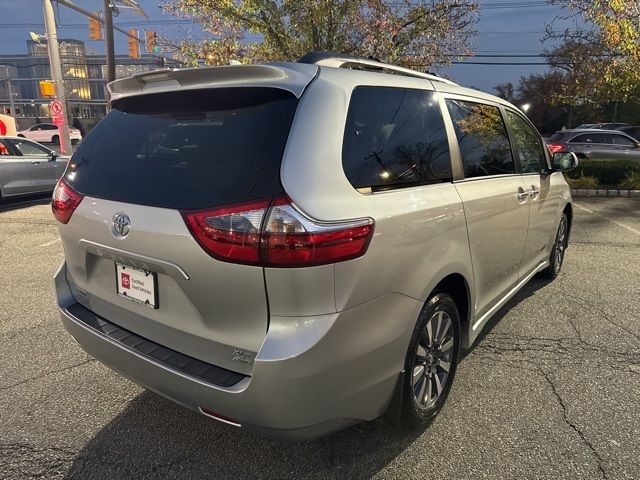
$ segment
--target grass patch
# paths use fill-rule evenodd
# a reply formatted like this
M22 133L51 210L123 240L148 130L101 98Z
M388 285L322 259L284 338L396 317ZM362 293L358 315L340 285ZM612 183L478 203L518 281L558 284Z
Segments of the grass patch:
M631 172L622 180L618 183L619 188L625 190L640 190L640 173L636 172Z
M586 176L582 175L577 178L565 178L570 188L575 189L597 189L600 185L599 181L596 177L590 176Z

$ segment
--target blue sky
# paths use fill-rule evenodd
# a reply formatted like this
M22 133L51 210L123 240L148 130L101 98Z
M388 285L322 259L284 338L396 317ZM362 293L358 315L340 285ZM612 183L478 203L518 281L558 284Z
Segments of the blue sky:
M479 33L474 40L480 54L540 54L549 44L540 44L546 24L550 23L561 11L557 6L539 5L534 1L535 6L527 8L519 7L508 7L516 1L521 4L524 0L485 0L486 7L482 9L477 27ZM25 53L28 31L43 32L42 2L38 0L1 0L2 14L0 18L0 53ZM473 65L469 64L434 69L464 85L471 86L490 92L496 84L508 81L516 83L522 75L545 72L546 66L522 65ZM175 22L175 18L161 13L158 0L137 0L151 18L150 23L161 21L161 24L129 26L125 27L154 30L179 38L191 33L198 33L198 28L186 22ZM59 34L60 38L75 38L86 42L88 52L104 53L104 42L89 40L85 17L65 7L56 8L54 3L54 9L58 11L60 21ZM544 60L536 58L513 58L482 58L468 59L472 62L517 62L536 63ZM115 23L141 22L145 19L122 7ZM97 11L102 8L102 0L75 0L77 4L88 10ZM127 53L125 36L116 32L116 53Z

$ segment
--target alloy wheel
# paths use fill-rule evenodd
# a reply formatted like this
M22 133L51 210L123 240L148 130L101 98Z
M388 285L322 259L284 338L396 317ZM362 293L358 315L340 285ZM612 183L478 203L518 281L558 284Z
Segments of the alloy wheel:
M563 217L560 223L556 240L556 244L554 246L554 268L557 274L562 266L562 264L566 247L566 242L567 222L565 217Z
M416 405L423 410L432 408L443 394L450 373L454 351L454 334L451 317L444 311L436 311L427 322L418 344L412 371L412 383Z

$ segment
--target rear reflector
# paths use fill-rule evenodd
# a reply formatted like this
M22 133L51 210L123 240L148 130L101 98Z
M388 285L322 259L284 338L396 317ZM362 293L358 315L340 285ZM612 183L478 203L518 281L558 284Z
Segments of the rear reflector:
M363 255L366 251L373 234L374 226L373 220L368 218L335 222L319 222L311 219L298 210L287 196L279 196L270 202L266 200L196 212L183 212L183 216L189 229L205 251L215 258L224 261L268 267L303 267L333 263L352 259Z
M60 179L57 184L52 197L52 211L55 218L62 224L67 224L75 210L81 202L84 196L79 193L69 186L64 180Z
M201 406L199 409L201 413L207 416L224 423L241 428L241 424L236 422L229 418L218 414L218 413L214 412L206 407Z

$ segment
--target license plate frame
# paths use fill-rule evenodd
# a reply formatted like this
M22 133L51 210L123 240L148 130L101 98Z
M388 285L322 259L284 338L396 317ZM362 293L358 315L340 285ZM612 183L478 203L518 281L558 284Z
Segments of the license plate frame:
M141 269L117 262L115 262L116 290L116 294L120 297L150 309L159 309L157 275L158 273Z

